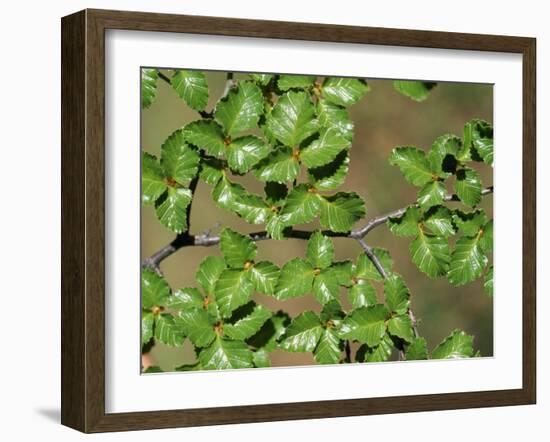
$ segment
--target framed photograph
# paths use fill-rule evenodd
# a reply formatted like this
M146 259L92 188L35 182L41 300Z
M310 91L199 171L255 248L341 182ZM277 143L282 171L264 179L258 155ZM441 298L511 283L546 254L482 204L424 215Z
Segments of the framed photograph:
M62 423L84 433L528 404L536 401L535 288L536 273L535 38L96 10L87 10L62 18Z

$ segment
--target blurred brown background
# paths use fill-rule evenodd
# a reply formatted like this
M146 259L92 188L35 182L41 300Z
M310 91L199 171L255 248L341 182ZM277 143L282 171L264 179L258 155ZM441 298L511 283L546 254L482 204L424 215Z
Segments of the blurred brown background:
M394 91L391 80L368 80L371 89L361 101L350 108L350 117L356 123L349 174L341 190L355 191L366 201L367 219L407 205L416 200L417 189L406 182L398 168L389 165L387 160L392 148L401 145L413 145L427 150L439 135L451 133L461 136L464 123L473 118L481 118L491 122L493 102L492 85L453 83L439 83L425 102L417 103ZM370 246L388 248L394 260L396 271L403 275L411 293L412 306L419 321L419 333L427 339L430 351L455 328L460 328L475 336L474 345L485 356L493 356L493 300L485 295L480 281L455 289L443 278L432 280L417 270L408 253L409 239L394 237L384 225L369 233L367 240ZM142 149L158 156L164 140L175 130L199 118L198 114L187 106L165 82L159 80L157 98L151 107L142 111ZM249 225L230 212L216 207L210 195L211 187L200 180L190 216L191 233L216 232L226 226L242 232L262 231L263 226ZM172 289L196 286L194 275L201 260L212 254L220 254L217 247L186 247L171 256L160 265ZM172 240L174 235L158 222L152 208L142 208L141 246L142 259L147 257ZM263 241L258 243L258 260L269 260L280 266L293 257L304 256L306 242L301 240ZM151 362L167 371L175 366L194 361L194 353L187 340L183 350L157 344L151 351ZM284 301L256 294L255 299L275 311L281 309L294 316L306 310L320 311L320 306L311 295ZM272 355L272 365L277 366L314 364L311 354L276 351ZM225 72L206 72L210 94L208 110L213 108L225 85ZM363 251L355 240L336 238L336 259L355 259ZM253 178L235 178L251 192L262 194L264 185ZM492 169L476 164L485 186L492 184ZM492 217L492 196L484 197L481 207ZM315 229L317 225L312 223L301 227ZM248 77L237 73L236 79ZM343 306L348 305L343 295Z

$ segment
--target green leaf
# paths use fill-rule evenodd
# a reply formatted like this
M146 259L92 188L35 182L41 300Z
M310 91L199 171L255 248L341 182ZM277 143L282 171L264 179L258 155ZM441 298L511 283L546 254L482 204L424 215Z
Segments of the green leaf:
M271 318L267 320L258 332L253 336L247 340L248 344L256 348L270 352L278 348L278 340L285 332L287 327L291 321L287 313L280 311L271 316Z
M321 364L337 364L339 361L341 353L343 349L343 344L332 328L327 328L323 330L318 342L317 346L314 351L314 357L317 362Z
M480 231L483 227L488 221L487 217L483 209L478 209L471 212L466 213L456 209L453 213L453 221L459 230L466 236L474 236L478 235Z
M253 353L249 350L244 342L225 339L218 336L209 347L202 350L199 354L199 360L204 370L219 369L228 369L249 368L253 367Z
M344 320L340 329L340 337L344 339L352 339L366 344L371 347L379 345L385 333L386 329L385 322L389 315L389 313L385 306L379 304L371 306L359 308L353 311L351 315Z
M192 199L192 194L190 189L169 187L167 192L166 192L156 201L155 206L157 217L162 225L177 233L181 233L187 229L187 209Z
M267 130L278 140L284 145L294 148L307 138L316 132L318 128L318 122L315 118L314 107L309 95L305 92L301 91L298 92L290 91L281 96L271 112L267 118Z
M348 291L348 298L350 302L354 308L365 307L377 304L377 298L375 289L371 282L364 280L360 279L351 286Z
M153 332L155 317L151 312L143 310L142 312L141 325L141 342L143 346L150 341L153 336Z
M366 212L363 200L354 192L347 193L345 192L339 192L334 195L322 198L320 207L321 211L320 216L320 224L324 227L335 232L349 232L357 221L365 216Z
M155 100L157 87L158 72L157 69L141 68L141 108L144 109L150 107L154 100Z
M354 124L350 119L346 109L331 103L324 99L320 99L317 103L316 112L321 126L336 126L346 138L351 141L353 137Z
M284 184L273 182L266 182L264 188L266 196L266 200L269 204L278 205L285 200L288 194L288 187Z
M468 358L473 356L473 337L460 330L455 330L437 346L432 353L432 359L445 359Z
M453 236L456 232L453 224L451 211L447 208L442 206L432 207L432 208L426 212L423 223L424 227L427 227L434 235L446 237Z
M491 265L488 269L488 270L485 277L484 286L485 293L489 296L493 296L493 266Z
M349 287L352 285L352 277L353 265L351 261L347 260L343 261L334 262L331 267L337 280L339 285Z
M261 91L255 83L248 81L241 81L236 88L231 89L227 95L218 102L214 115L215 119L223 126L226 134L232 136L237 133L251 129L257 126L259 119L263 112L263 97Z
M286 351L297 352L313 352L315 349L320 338L323 333L323 329L318 316L314 312L306 311L295 318L287 328L285 334L281 337L280 347Z
M216 158L210 158L206 157L208 158L203 158L200 164L201 168L199 173L201 178L208 184L215 186L220 180L224 174L224 169L228 166L225 162Z
M225 271L226 265L224 259L218 256L207 256L200 264L195 276L197 282L203 289L206 294L210 296L215 292L216 283L224 269Z
M457 160L463 161L468 159L465 152L461 139L455 135L451 134L445 134L440 136L434 141L428 154L428 160L432 169L440 178L446 178L451 174L455 172L458 162Z
M197 362L193 364L184 364L175 368L174 370L178 372L195 371L203 370L202 366L201 366L200 362Z
M406 349L405 354L405 360L424 360L428 359L427 344L425 339L421 337L416 337L410 344Z
M364 94L370 90L370 89L366 82L362 80L354 78L338 78L330 77L325 79L322 86L322 95L324 99L334 104L344 106L348 106L353 104L360 100Z
M341 132L336 126L331 127L325 127L321 129L319 138L313 141L306 147L300 150L300 160L309 168L319 167L327 164L334 160L339 153L344 149L347 149L351 143Z
M412 99L412 100L420 102L425 100L428 96L430 91L437 85L437 83L431 82L414 81L404 80L394 80L393 83L395 90L404 95Z
M298 175L300 168L297 157L293 155L292 149L287 147L282 147L273 151L264 159L259 162L255 168L254 175L260 180L266 182L287 183L285 182L293 181Z
M410 296L409 291L402 278L402 277L396 274L391 274L384 280L384 291L386 302L390 310L398 314L403 314L407 313L410 303L409 298Z
M283 265L280 274L275 292L276 298L281 300L301 296L307 293L311 292L314 278L314 269L309 263L299 258L294 258Z
M334 271L330 268L327 268L320 271L320 273L315 276L313 284L313 294L317 301L323 305L334 300L338 300L340 290L337 277Z
M392 340L388 334L385 334L382 339L379 345L373 348L367 348L366 351L364 360L367 362L384 362L388 360L393 350L394 345Z
M261 261L263 262L255 263L250 269L250 278L254 285L255 291L269 295L274 295L279 276L280 270L276 265L268 261Z
M180 97L192 108L198 111L204 110L208 102L208 86L206 78L202 72L189 70L176 70L171 79L171 85Z
M416 236L419 231L419 223L422 216L420 211L417 207L413 206L409 206L406 210L404 214L398 217L390 217L387 222L387 224L390 230L394 235L402 237L412 236Z
M469 168L465 168L457 171L455 184L454 186L456 195L458 196L463 203L472 206L477 205L481 200L481 181L478 173L473 169Z
M354 273L354 277L359 279L376 280L382 281L384 279L370 259L364 252L358 257ZM379 248L374 248L373 252L381 263L386 273L390 273L393 266L393 262L387 250Z
M442 203L446 194L446 189L444 183L440 181L431 181L422 187L422 188L418 193L418 197L417 201L420 207L425 210L438 205Z
M451 255L450 268L447 276L450 283L456 286L463 285L473 281L481 276L488 260L486 256L479 245L479 237L477 236L472 238L463 236L457 240L455 249Z
M224 334L233 339L238 340L244 340L249 338L259 331L265 322L270 318L272 313L262 305L255 305L251 313L231 324L226 323L224 326Z
M170 288L164 278L159 275L154 271L144 268L141 273L141 300L142 308L147 309L151 309L156 306L163 306L170 294Z
M208 314L205 310L196 308L180 312L181 326L184 332L196 347L206 347L216 338L216 334L214 330L214 325Z
M434 177L424 151L415 147L408 146L404 147L398 147L393 150L390 156L389 161L391 165L395 165L399 167L405 178L408 182L416 186L423 186L432 181Z
M335 190L343 184L347 176L349 169L349 164L350 162L348 150L342 150L333 161L323 166L311 169L308 169L308 175L309 181L317 190L322 191Z
M141 175L142 197L142 203L149 205L153 204L167 188L162 169L155 156L142 151L141 162Z
M334 258L334 245L332 239L324 235L320 232L316 231L311 236L307 244L306 256L311 265L319 269L324 269L330 266Z
M151 366L149 367L143 371L143 373L148 374L158 373L162 373L163 371L160 367L156 366Z
M279 240L284 239L284 232L287 227L278 215L273 215L266 225L266 231L272 239Z
M230 167L233 171L243 174L247 172L256 164L265 157L267 156L270 150L269 146L262 140L254 136L246 136L233 140L227 148L227 160Z
M480 235L479 240L479 244L483 251L486 253L490 252L493 248L493 220L489 220L483 227L479 233Z
M204 304L204 297L198 289L194 288L183 288L178 290L166 299L164 306L173 310L184 310L192 308L202 308Z
M177 130L166 139L161 148L161 164L166 176L172 179L181 186L188 186L191 181L196 175L198 171L200 159L198 152L194 149L188 146L185 140L184 134L182 130Z
M260 196L256 195L245 194L241 196L235 207L235 211L244 219L249 223L254 224L264 224L274 215L274 211L272 209Z
M229 267L236 268L243 268L246 262L252 261L255 257L257 253L257 247L253 240L247 235L243 235L228 228L226 228L221 232L220 239L220 249L225 261Z
M446 274L449 267L450 255L449 245L447 239L443 237L435 236L425 233L421 231L417 237L410 244L409 249L412 261L416 264L419 269L431 278L435 278Z
M321 199L317 193L313 191L305 184L300 184L292 189L289 194L284 205L279 214L281 222L286 225L303 224L311 221L318 215L321 204Z
M222 272L216 284L215 292L215 296L220 312L223 317L229 317L234 310L245 304L249 301L254 289L248 271L233 269L227 269Z
M414 333L412 327L412 322L408 315L403 314L401 315L393 316L388 322L388 330L391 335L396 336L408 342L412 342L414 339Z
M331 326L336 326L340 320L344 318L345 314L342 309L342 307L339 300L333 300L325 304L324 304L320 314L320 319L327 327Z
M277 83L279 89L283 91L295 88L302 89L306 89L312 86L316 80L316 76L294 75L281 75Z
M155 340L169 346L181 346L185 338L185 333L180 322L173 316L169 314L159 314L156 318L155 322L154 333Z
M493 129L491 124L485 121L477 119L475 119L465 124L464 129L464 145L469 149L474 149L482 160L488 165L493 166Z
M271 74L249 74L253 81L254 81L262 86L266 86L271 80L274 76Z
M209 120L199 120L186 125L183 131L184 138L187 142L196 146L197 148L202 149L208 154L219 157L224 157L225 149L224 137L222 129L215 121Z
M264 349L259 349L253 353L253 359L254 367L259 368L263 368L270 367L271 365L270 357L269 356L269 352Z
M217 205L222 208L236 213L240 212L243 196L247 194L246 191L242 185L231 182L224 173L221 178L212 190L212 198Z

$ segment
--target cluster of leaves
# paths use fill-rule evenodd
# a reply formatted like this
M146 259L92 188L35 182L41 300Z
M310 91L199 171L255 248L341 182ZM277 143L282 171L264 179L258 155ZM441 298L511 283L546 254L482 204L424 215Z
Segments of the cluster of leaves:
M447 134L437 138L427 153L423 150L412 146L398 147L394 149L389 159L390 163L399 167L408 182L420 188L416 204L409 206L401 216L387 220L390 229L396 236L414 237L409 247L411 259L421 271L431 278L446 276L450 283L456 286L467 284L486 274L485 286L488 294L492 294L493 267L488 264L493 242L493 220L488 218L483 210L476 207L482 200L482 184L478 172L472 167L472 163L483 162L492 167L493 161L493 132L490 124L480 120L472 120L465 125L463 139L455 135ZM447 196L447 186L452 182L454 197L462 203L461 207L450 209L445 204L453 200ZM452 251L449 239L460 233Z
M313 233L308 242L305 259L297 258L286 263L281 270L269 261L254 262L257 252L256 245L251 238L225 228L221 234L220 249L223 257L209 256L200 265L196 274L196 280L200 288L185 288L172 292L163 277L148 269L142 272L142 342L147 346L151 339L172 346L181 346L187 337L195 348L198 360L175 369L184 370L266 367L270 365L269 353L277 349L292 352L312 352L316 361L322 364L349 362L350 355L342 356L346 342L360 343L354 357L355 362L379 362L388 360L395 349L406 349L406 358L412 360L428 358L426 341L416 335L409 313L410 294L401 276L392 271L392 261L387 250L375 249L389 276L384 280L371 261L362 253L354 264L350 261L334 262L334 245L331 239L318 232ZM260 293L283 300L312 293L321 305L320 314L310 311L303 312L291 320L284 312L273 312L251 300L253 293ZM472 338L463 332L455 331L432 352L432 358L472 357L473 353ZM343 310L340 289L345 288L351 309ZM384 295L384 303L378 301L375 284L379 285Z
M207 79L203 72L176 69L170 77L155 69L142 69L142 108L150 107L156 98L158 79L165 80L184 102L202 117L176 130L162 143L160 158L142 151L142 204L153 207L161 225L183 236L189 232L189 213L198 181L211 185L211 197L218 206L255 225L263 225L271 240L284 240L296 225L317 221L325 230L345 237L366 213L365 203L357 193L338 191L348 174L354 127L347 110L370 90L363 79L267 74L250 74L247 79L233 80L209 113L206 109L210 99ZM198 286L173 291L161 274L144 267L142 274L142 344L145 352L156 342L181 348L188 339L195 349L196 359L176 371L267 367L272 351L311 352L319 364L387 361L396 351L408 360L473 357L473 338L456 329L429 354L426 341L418 335L410 313L410 293L402 277L394 271L388 251L374 248L374 254L385 270L381 273L365 253L353 261L336 261L332 238L316 230L309 238L305 257L290 260L280 268L269 261L256 261L257 247L252 238L226 228L220 233L220 256L208 256L200 265L195 276ZM413 236L410 257L430 277L447 275L451 283L458 285L477 279L486 268L492 240L492 224L481 209L475 208L481 197L481 184L477 172L467 164L474 160L492 164L492 129L486 122L476 120L465 125L464 140L448 135L438 138L429 153L413 147L396 148L389 161L400 167L409 182L421 187L417 203L406 209L402 216L388 220L389 229L399 236ZM281 301L310 294L319 302L319 313L308 310L291 319L284 311L273 312L255 301L258 293ZM423 101L436 83L394 81L395 90L416 101ZM457 197L474 210L447 209L445 180L453 178ZM250 193L236 177L249 173L264 184L263 195ZM460 231L461 235L451 253L448 239ZM487 271L487 290L492 287L492 268ZM352 358L351 343L356 349Z

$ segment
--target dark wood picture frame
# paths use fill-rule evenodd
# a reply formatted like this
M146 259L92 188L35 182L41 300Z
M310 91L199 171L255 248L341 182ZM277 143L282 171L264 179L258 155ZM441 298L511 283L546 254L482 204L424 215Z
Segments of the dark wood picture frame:
M536 74L536 42L533 38L298 23L99 10L84 10L62 19L62 355L62 424L86 432L98 432L331 417L528 404L536 402ZM523 73L523 327L523 383L520 389L291 403L107 414L105 410L105 274L104 261L105 239L105 103L105 29L115 29L334 42L515 53L522 55Z

